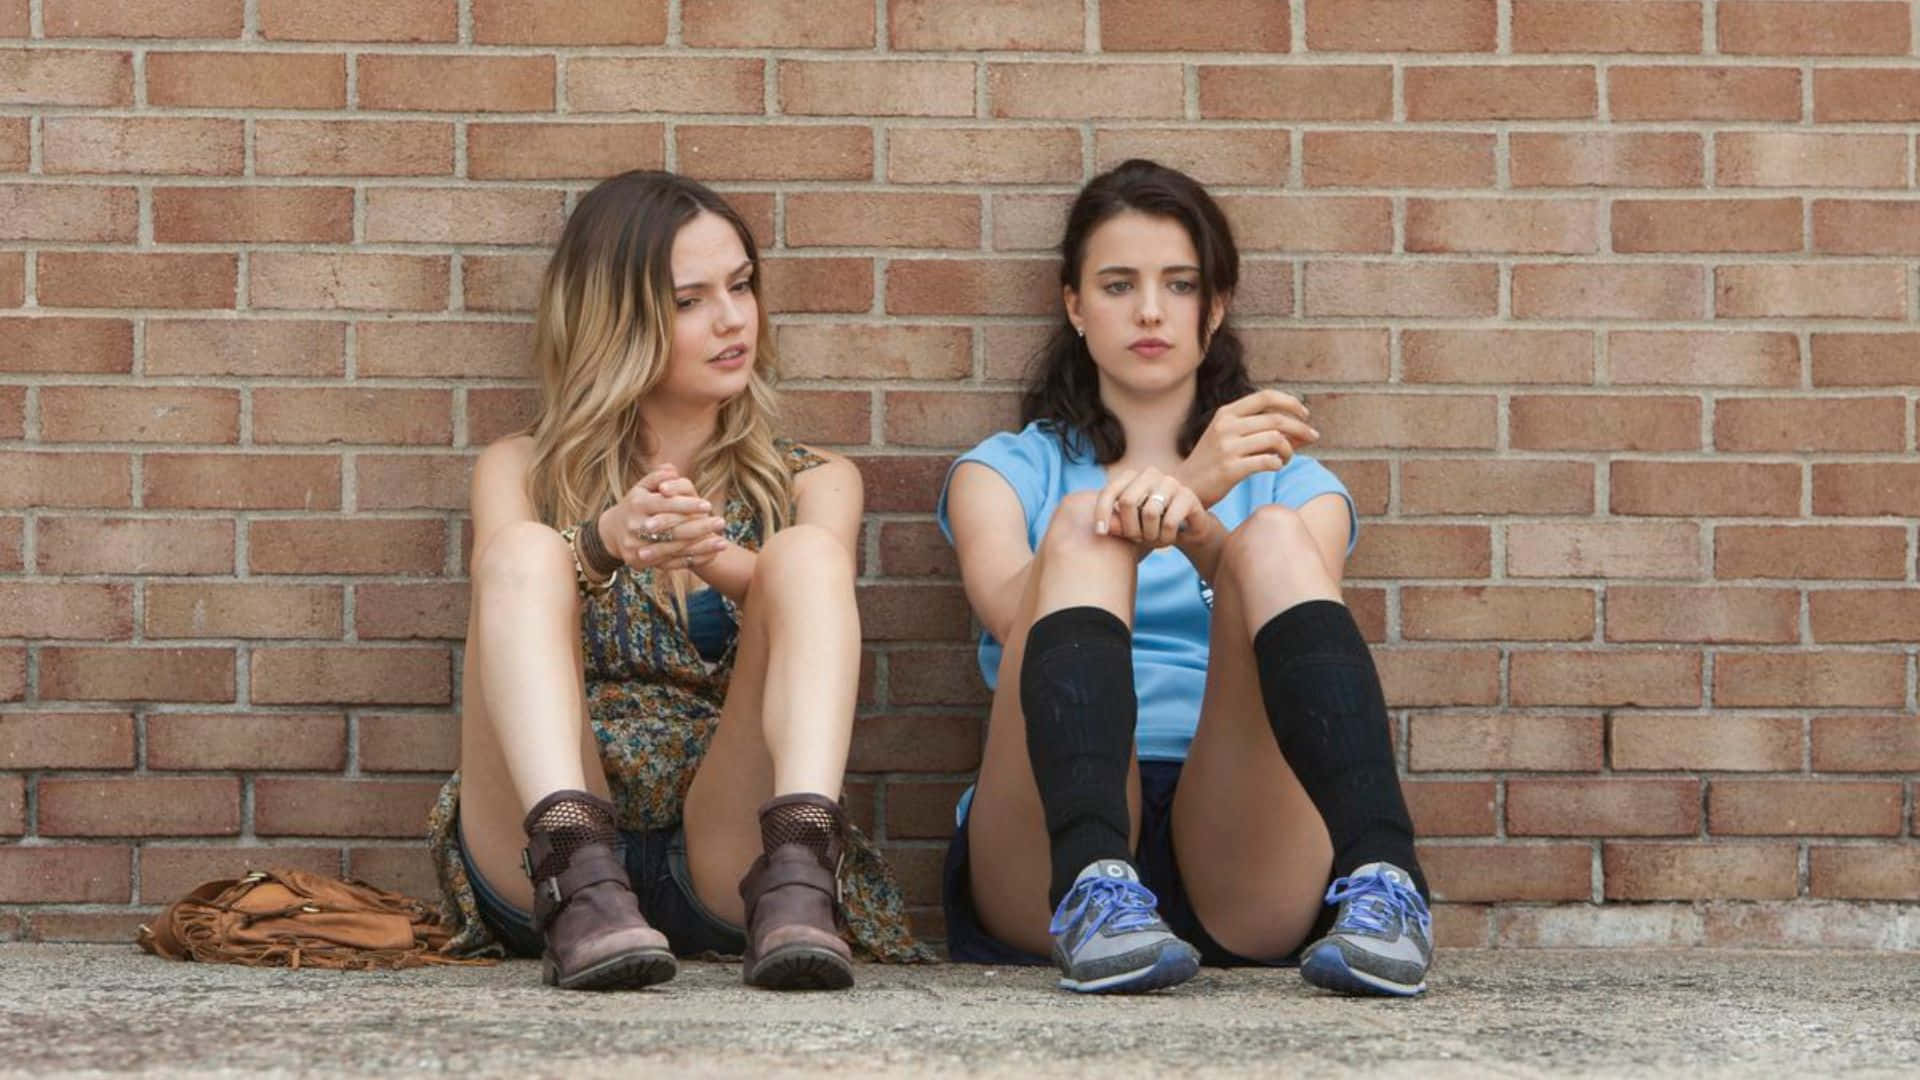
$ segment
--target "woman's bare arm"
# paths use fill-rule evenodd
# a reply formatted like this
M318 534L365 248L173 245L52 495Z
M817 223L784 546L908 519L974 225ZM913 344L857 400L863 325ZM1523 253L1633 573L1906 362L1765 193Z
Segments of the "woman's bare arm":
M990 467L966 461L954 469L947 496L949 518L966 593L974 613L988 633L1001 641L1007 640L1025 590L1034 555L1027 539L1028 529L1023 506L1007 481Z

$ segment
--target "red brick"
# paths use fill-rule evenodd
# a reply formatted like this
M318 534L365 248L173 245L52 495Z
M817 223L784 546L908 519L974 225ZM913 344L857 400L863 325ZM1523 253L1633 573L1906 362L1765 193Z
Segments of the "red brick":
M532 311L539 296L541 274L546 270L547 258L540 255L463 255L460 259L460 273L463 281L461 305L469 311ZM525 373L530 359L523 352L516 372ZM530 328L522 326L520 332L530 334Z
M1612 245L1615 252L1795 252L1803 248L1801 200L1793 199L1738 199L1618 200L1612 206Z
M1608 53L1698 53L1703 40L1701 4L1695 0L1644 0L1635 4L1605 0L1514 0L1511 13L1513 50L1517 53L1552 52Z
M1602 132L1580 133L1513 132L1509 137L1509 171L1513 187L1688 187L1700 185L1704 177L1703 138L1692 133L1638 132Z
M47 38L134 38L153 37L176 38L238 38L244 26L244 6L242 0L124 0L109 6L82 0L43 0L42 20Z
M975 68L972 63L928 61L826 61L782 60L779 65L779 111L790 115L971 117L975 114ZM719 94L720 103L700 105L700 112L761 112L759 71L756 63L750 94L741 93L737 108L728 108L729 97Z
M957 584L922 585L918 584L869 584L861 584L858 594L863 637L869 641L905 640L964 640L969 634L971 614L964 593Z
M127 903L131 897L131 848L120 845L38 845L34 846L0 845L0 903Z
M1903 425L1906 402L1899 398L1723 398L1716 403L1715 447L1729 451L1898 451L1905 448Z
M1401 514L1406 515L1435 514L1588 514L1594 509L1594 467L1587 462L1518 460L1490 461L1424 459L1401 462Z
M215 319L147 319L144 370L147 375L338 376L344 372L345 325L340 323L291 320Z
M450 176L454 167L453 124L448 122L404 121L260 120L255 122L254 147L256 169L260 175L387 176ZM487 179L488 140L498 125L473 125L470 131L470 176Z
M1391 463L1384 459L1343 458L1325 463L1346 485L1360 515L1379 517L1387 513L1391 483Z
M895 259L890 266L887 279L886 310L892 314L1052 314L1059 302L1056 264L1048 259Z
M356 453L354 464L357 489L357 508L362 511L425 509L464 510L468 508L473 457L468 454L422 454L384 455Z
M1860 134L1821 134L1787 131L1723 132L1715 136L1716 181L1723 186L1798 187L1906 187L1906 139L1898 135Z
M867 257L831 258L807 258L781 257L764 259L761 267L763 299L769 310L783 313L806 312L854 313L870 311L873 301L873 261Z
M888 5L889 45L898 50L979 51L1022 50L1081 50L1085 43L1083 14L1076 7L1047 0L985 0L958 6L938 0L894 0Z
M1614 770L1786 771L1799 769L1802 761L1802 722L1798 716L1725 712L1706 714L1621 712L1610 715L1609 763Z
M216 519L177 519L74 517L41 516L38 525L38 570L52 574L231 574L234 568L234 523Z
M1798 892L1798 858L1795 844L1607 842L1601 847L1605 893L1607 900L1636 900L1792 899Z
M1581 264L1535 264L1515 266L1512 279L1512 312L1515 318L1686 320L1702 318L1707 290L1705 268L1696 266L1640 264Z
M363 714L358 717L358 764L364 770L380 772L449 772L458 766L459 748L459 720L455 715L439 713L397 713L393 714Z
M888 699L892 705L980 706L988 704L991 699L980 676L976 649L970 646L951 647L893 648L886 654L890 677Z
M1717 22L1720 52L1731 54L1820 55L1866 55L1911 56L1911 12L1909 4L1896 2L1856 2L1828 0L1812 2L1729 0L1718 5Z
M1812 385L1817 386L1906 386L1912 379L1912 358L1920 348L1920 334L1827 334L1815 331L1812 335Z
M0 452L0 507L125 507L130 505L130 456L123 454Z
M759 48L869 48L876 44L874 8L862 0L681 0L682 43L697 47ZM956 11L952 18L962 19L967 16Z
M1881 516L1920 516L1920 464L1905 462L1876 462L1872 463L1818 464L1813 465L1813 511L1817 515Z
M0 777L0 837L14 837L23 835L26 831L26 784L24 776ZM0 929L0 940L6 940L4 929Z
M133 101L131 53L102 50L30 49L0 49L0 105L129 106Z
M329 519L309 518L256 520L250 527L249 555L250 569L257 573L332 574L438 574L446 563L446 532L443 520L343 518Z
M449 267L447 257L385 254L316 254L281 252L255 252L250 259L249 301L254 306L264 308L387 310L440 310L447 307Z
M1100 41L1103 52L1224 51L1287 53L1290 47L1291 30L1289 6L1284 0L1249 6L1237 0L1191 0L1174 8L1154 0L1105 0L1100 10Z
M1485 525L1411 525L1382 523L1368 525L1365 541L1359 544L1346 567L1349 577L1386 579L1407 577L1484 578L1490 570L1490 531Z
M1920 118L1920 72L1898 68L1822 68L1814 71L1813 119L1818 122L1911 122Z
M804 193L789 194L786 205L786 240L791 246L812 246L978 248L980 239L980 201L976 196L897 193Z
M1909 589L1811 590L1808 595L1813 639L1818 642L1911 642L1920 639L1920 590Z
M1307 264L1304 299L1305 313L1310 316L1366 315L1396 317L1469 317L1494 315L1497 309L1498 275L1495 265L1471 263L1341 262L1315 262Z
M311 648L277 647L254 650L251 665L253 702L257 704L447 704L450 700L450 657L446 647L349 648L345 647Z
M871 513L896 512L931 514L951 461L951 455L881 455L863 454L853 460L863 475L866 491L866 510Z
M1615 585L1607 591L1606 639L1612 641L1647 642L1782 643L1799 641L1799 597L1793 589L1642 587Z
M144 467L144 506L155 509L334 510L340 507L340 460L336 455L147 454Z
M1237 195L1218 200L1233 226L1236 241L1242 251L1302 252L1307 251L1386 252L1393 247L1392 204L1385 198ZM1249 176L1244 182L1268 182Z
M467 392L467 443L474 446L484 445L510 434L527 430L536 417L538 406L537 394L529 388L474 388ZM453 490L457 499L465 499L465 472L456 486ZM399 464L392 465L397 470L411 473L428 466ZM391 460L361 457L358 464L364 477L368 461ZM437 479L429 488L436 491L446 490ZM444 469L433 467L430 472L437 477L443 475ZM455 502L453 508L464 506L465 502ZM425 459L436 462L440 458Z
M210 880L232 880L256 870L287 868L329 876L340 875L340 854L337 848L266 846L147 844L140 849L141 895L146 901L163 902L177 899Z
M237 276L237 258L231 254L44 252L38 255L38 298L43 307L160 308L231 308L234 304Z
M1445 448L1492 448L1495 440L1497 403L1492 397L1436 395L1399 395L1370 393L1315 395L1313 399L1314 422L1325 431L1322 447Z
M27 650L24 646L0 647L0 701L22 700L26 696L27 672Z
M13 638L107 640L131 637L133 592L130 585L98 583L63 583L31 580L27 581L0 581L0 637Z
M1903 788L1898 781L1733 780L1715 779L1709 784L1708 807L1709 828L1713 833L1728 835L1897 835L1901 831L1903 814Z
M432 583L379 584L363 583L355 587L356 635L363 640L403 638L462 639L466 636L468 588L464 583Z
M1614 461L1610 468L1610 509L1615 515L1696 516L1791 516L1797 513L1801 499L1801 471L1799 465L1717 461Z
M427 898L438 897L440 890L432 854L425 846L415 841L379 846L355 847L348 849L349 873L355 878L404 895Z
M1716 659L1714 703L1727 706L1844 707L1900 707L1906 699L1905 657L1895 653L1825 652L1801 653L1722 653Z
M443 390L262 387L253 391L253 428L255 441L264 444L347 443L393 445L446 445L452 440L451 393Z
M1301 328L1258 327L1236 330L1246 348L1248 373L1256 383L1285 382L1334 382L1383 383L1388 379L1389 343L1385 329Z
M1702 671L1700 654L1690 651L1568 650L1554 652L1514 651L1509 660L1509 698L1515 706L1564 705L1609 706L1689 706L1702 704Z
M1595 594L1590 590L1573 588L1496 587L1471 586L1467 587L1409 587L1401 591L1401 633L1409 640L1555 640L1568 641L1591 640L1594 633Z
M872 429L873 397L869 391L815 390L787 389L782 396L783 421L794 431L802 433L814 444L833 446L865 445L873 442Z
M377 242L452 244L493 244L550 245L558 236L564 219L561 192L529 189L488 190L379 188L368 191L364 223L367 240Z
M1496 47L1497 4L1492 0L1314 0L1306 5L1306 45L1309 51L1396 52L1492 52Z
M145 634L151 639L188 638L335 638L341 634L343 602L340 588L331 586L278 585L253 582L235 583L200 582L172 584L148 583L145 601Z
M1285 65L1200 65L1198 78L1200 116L1209 119L1246 119L1332 121L1390 120L1393 112L1392 72L1391 67L1354 64L1316 66L1290 63Z
M552 57L407 56L371 55L359 58L359 101L361 108L436 111L525 112L552 109L554 70Z
M894 780L887 784L886 814L887 836L894 838L913 838L946 839L954 832L954 810L960 795L967 785L963 782L949 781L913 782Z
M453 42L459 35L455 0L345 0L320 7L300 0L257 0L260 35L267 39L327 41L424 41Z
M1489 134L1388 131L1308 131L1303 137L1302 164L1307 187L1455 188L1462 187L1492 187L1495 181L1494 138Z
M894 446L943 446L961 449L969 447L995 432L1019 427L1019 402L1017 394L1000 392L964 393L945 391L926 392L896 390L885 393L884 439Z
M126 777L102 780L44 778L38 788L39 831L42 836L139 836L236 835L240 832L241 790L238 778L170 778Z
M1810 893L1815 896L1848 899L1886 900L1920 900L1920 848L1907 844L1896 847L1813 846L1810 850Z
M1070 119L1180 117L1184 114L1184 79L1181 66L1164 64L1074 63L994 63L987 65L987 96L990 115L997 118L1037 118Z
M46 442L113 442L234 443L238 441L240 401L238 391L179 387L50 386L40 389L41 435Z
M1506 818L1508 835L1589 836L1638 836L1689 835L1699 832L1701 815L1700 781L1693 779L1639 779L1611 778L1595 780L1509 780L1507 785Z
M0 184L0 240L37 240L130 243L138 238L138 196L134 188L91 185L38 184Z
M25 116L0 118L0 170L11 172L23 172L27 170L30 158L30 130L29 118Z
M160 243L249 243L253 242L346 243L353 239L353 191L346 187L307 188L158 188L153 194L154 236Z
M1701 445L1701 405L1698 398L1673 396L1531 395L1514 397L1509 404L1511 445L1516 449L1657 451L1698 449Z
M1715 312L1718 317L1745 318L1866 318L1897 319L1905 317L1909 298L1904 267L1888 264L1837 265L1805 263L1716 267L1715 274Z
M1290 153L1289 136L1285 130L1261 128L1203 131L1172 128L1121 128L1096 131L1095 169L1107 170L1131 158L1149 158L1185 172L1207 184L1284 184L1289 170ZM1236 217L1236 236L1245 251L1263 247L1242 237ZM1385 246L1343 247L1339 250L1386 250ZM1329 236L1337 231L1337 223L1328 223L1322 227ZM1343 200L1325 200L1322 205L1330 211ZM1365 201L1377 209L1385 200ZM1391 237L1390 213L1386 233ZM1347 244L1367 242L1364 237ZM1345 200L1352 205L1363 200Z
M1598 204L1590 201L1560 200L1480 199L1441 200L1408 199L1405 248L1410 252L1590 253L1598 249Z
M20 317L0 319L0 338L8 342L8 349L0 355L0 371L15 373L53 373L126 374L132 369L132 327L131 320L104 318Z
M347 731L345 717L339 714L192 714L156 713L147 718L147 765L156 769L233 770L338 770L346 764Z
M1419 847L1419 857L1436 899L1448 901L1528 901L1587 900L1592 893L1591 846L1585 843L1547 843L1454 845L1424 844Z
M1407 119L1415 122L1493 120L1589 119L1597 116L1597 85L1595 71L1592 67L1527 65L1510 67L1408 67L1403 77Z
M1417 835L1422 837L1443 836L1491 836L1495 830L1495 790L1492 781L1407 781L1401 785Z
M0 768L15 770L63 769L126 769L136 765L133 717L125 713L40 712L0 714Z
M1715 530L1714 576L1722 580L1748 578L1797 579L1898 579L1906 577L1907 549L1905 531L1902 527L1796 525L1792 526L1721 526ZM1816 474L1816 506L1819 481Z
M0 571L9 572L17 572L24 567L23 545L24 539L23 517L0 517Z
M847 769L851 772L964 772L978 768L981 742L981 718L976 715L873 715L860 717L856 721Z
M927 522L889 521L878 524L879 574L896 577L929 577L951 579L958 576L958 563L952 549L936 525Z
M347 65L344 55L318 53L215 52L153 52L145 58L148 104L160 106L265 109L337 109L345 107Z
M566 91L569 111L584 113L647 112L696 112L710 114L758 114L764 112L765 63L757 58L609 58L587 57L570 60L566 73Z
M1817 252L1841 254L1920 254L1920 201L1856 200L1820 200L1813 201L1813 246Z
M676 131L680 170L712 180L867 180L873 176L873 132L867 126L765 125L681 125Z
M667 0L631 0L614 6L590 0L474 0L472 7L473 34L475 43L514 45L539 44L574 45L660 45L667 39Z
M1465 383L1488 384L1531 383L1590 383L1593 378L1594 339L1589 331L1477 330L1407 330L1402 331L1402 380L1412 383Z
M109 701L144 701L157 700L226 702L234 698L235 658L231 648L154 648L46 647L40 653L40 697L44 700Z
M1386 698L1392 707L1472 705L1492 705L1499 696L1499 662L1497 652L1491 649L1376 649L1375 654Z
M352 780L264 777L254 782L255 832L263 836L285 835L358 837L379 836L415 836L421 830L440 785L437 781Z
M786 378L933 379L959 379L972 373L971 334L965 327L903 325L789 324L780 327L778 342L782 373Z
M1798 386L1801 375L1798 337L1788 332L1652 331L1615 331L1606 335L1610 381L1620 385L1700 385L1750 388Z
M1802 118L1801 75L1796 68L1715 66L1685 67L1642 67L1622 66L1609 69L1609 115L1613 121L1706 120L1798 121Z
M1072 128L1023 128L1017 129L912 127L889 130L887 180L897 183L1077 183L1082 177L1082 135Z
M524 378L533 374L531 359L531 326L520 323L488 322L416 322L383 320L357 323L359 375L363 376L417 378Z
M1817 771L1854 772L1911 772L1920 769L1920 715L1863 716L1842 714L1815 716L1812 721L1812 768Z
M243 167L243 121L226 118L56 116L43 120L42 151L45 172L98 174L147 173L213 175L238 175Z

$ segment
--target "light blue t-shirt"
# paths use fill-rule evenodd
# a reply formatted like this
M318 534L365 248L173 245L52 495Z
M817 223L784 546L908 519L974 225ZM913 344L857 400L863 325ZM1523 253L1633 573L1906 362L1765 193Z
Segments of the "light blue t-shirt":
M1185 555L1170 546L1147 555L1139 565L1133 627L1134 678L1139 707L1135 745L1139 759L1184 762L1198 722L1205 687L1211 615L1201 596L1199 574ZM1106 474L1080 437L1076 454L1043 422L1036 421L1020 431L995 434L955 461L954 468L969 461L986 465L1006 480L1020 500L1026 517L1029 546L1036 549L1064 495L1105 488ZM1297 509L1320 495L1332 493L1346 501L1350 517L1349 552L1358 533L1358 520L1353 501L1341 481L1321 463L1297 453L1283 469L1250 475L1210 509L1228 530L1239 526L1260 505L1275 504ZM1002 653L1001 643L983 631L979 646L979 661L986 686L994 689ZM947 505L952 469L937 506L938 524L950 543L953 539Z

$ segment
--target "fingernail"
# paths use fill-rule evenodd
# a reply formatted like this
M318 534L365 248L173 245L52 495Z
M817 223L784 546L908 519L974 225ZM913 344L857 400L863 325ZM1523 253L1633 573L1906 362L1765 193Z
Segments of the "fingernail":
M1320 438L1320 433L1315 429L1309 428L1310 435L1316 440Z
M1101 535L1107 535L1109 531L1109 524L1106 520L1102 520L1096 523L1096 532Z
M655 556L655 552L651 549L643 549L636 554L636 559L643 562L651 561Z
M658 530L659 522L657 518L648 518L644 524L644 531L652 532Z

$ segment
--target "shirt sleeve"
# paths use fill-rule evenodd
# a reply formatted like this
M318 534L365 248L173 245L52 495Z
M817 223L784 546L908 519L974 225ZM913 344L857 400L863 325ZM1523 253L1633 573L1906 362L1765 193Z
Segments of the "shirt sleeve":
M961 464L972 462L991 468L1005 480L1019 498L1029 530L1042 510L1051 477L1058 469L1057 454L1049 437L1033 424L1021 432L1003 432L990 437L956 459L946 475L936 509L937 522L948 543L954 543L949 516L948 498L954 472Z
M1297 510L1316 498L1326 494L1338 494L1345 503L1348 511L1350 528L1347 552L1350 556L1357 541L1360 524L1357 508L1347 488L1333 472L1317 460L1304 455L1295 455L1283 469L1271 474L1273 486L1268 501Z

